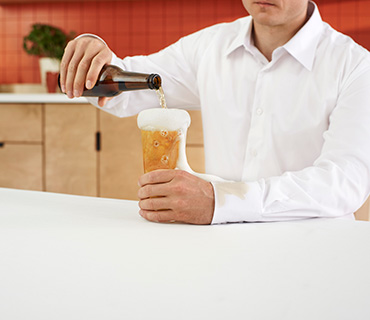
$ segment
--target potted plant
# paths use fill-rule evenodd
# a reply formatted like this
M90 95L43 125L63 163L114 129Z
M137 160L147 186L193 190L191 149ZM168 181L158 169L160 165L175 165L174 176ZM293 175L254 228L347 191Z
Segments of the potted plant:
M74 34L73 32L66 34L60 29L50 25L37 23L32 25L32 28L29 34L23 38L23 47L26 52L31 55L35 55L40 57L41 82L46 86L47 72L49 72L52 77L57 77L60 67L60 62L63 55L64 49L69 40L73 38Z

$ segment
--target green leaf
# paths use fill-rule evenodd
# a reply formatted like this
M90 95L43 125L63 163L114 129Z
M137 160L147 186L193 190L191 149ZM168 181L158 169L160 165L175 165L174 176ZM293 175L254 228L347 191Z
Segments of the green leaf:
M58 28L53 26L44 24L37 23L32 25L32 28L29 34L23 38L23 48L28 54L43 57L47 57L56 58L61 60L64 52L64 49L68 42L74 37L75 33L71 31L68 35Z

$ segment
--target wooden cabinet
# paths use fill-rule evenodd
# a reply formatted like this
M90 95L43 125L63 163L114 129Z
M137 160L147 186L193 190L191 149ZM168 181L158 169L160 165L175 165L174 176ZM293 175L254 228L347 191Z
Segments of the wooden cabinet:
M45 154L45 190L53 192L92 196L98 196L97 177L98 164L97 161L98 157L96 147L97 117L98 110L90 105L80 104L45 104L45 122L44 126L45 134L44 142Z
M100 163L100 173L99 171L100 183L99 190L102 197L127 199L136 200L138 187L137 180L143 173L141 138L141 134L136 123L136 117L123 118L119 118L105 112L100 112L100 126L101 138Z
M137 200L138 187L137 182L143 171L141 133L137 126L137 117L119 118L99 110L89 104L0 104L0 153L0 187L5 187L46 191L70 194ZM188 132L186 150L189 163L193 170L204 173L203 139L200 111L190 111L192 122Z
M42 104L31 104L27 105L21 104L0 104L0 186L4 187L33 190L43 190L43 159L42 136Z
M0 141L17 142L28 142L41 143L42 139L42 104L0 104Z
M143 174L142 147L141 142L141 133L137 126L137 117L121 118L116 117L104 112L100 112L101 151L99 160L100 166L100 170L99 174L100 180L99 190L102 197L129 199L136 200L137 196L138 186L137 182L139 177ZM192 119L192 124L189 129L187 143L187 155L190 166L197 172L204 172L203 140L201 118L199 111L189 111Z
M43 191L42 161L42 147L41 145L10 143L5 142L0 148L0 187Z
M355 216L356 220L369 221L370 221L370 198L368 198L366 202L363 205L355 214Z

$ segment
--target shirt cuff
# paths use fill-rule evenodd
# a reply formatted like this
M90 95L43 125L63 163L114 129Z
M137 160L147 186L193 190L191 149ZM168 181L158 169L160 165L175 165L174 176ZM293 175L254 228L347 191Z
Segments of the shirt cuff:
M218 224L232 222L248 222L261 221L263 189L263 185L258 182L212 182L215 198L215 208L212 223L210 224Z
M124 65L123 67L122 59L118 57L117 56L112 50L112 58L110 64L115 65L119 67L124 70L125 70Z

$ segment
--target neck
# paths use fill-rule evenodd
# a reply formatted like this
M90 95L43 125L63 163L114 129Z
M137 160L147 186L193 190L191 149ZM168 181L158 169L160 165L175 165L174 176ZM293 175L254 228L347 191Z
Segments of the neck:
M274 26L260 24L253 20L253 28L252 35L254 42L254 44L265 57L271 62L273 51L277 48L282 46L290 40L302 27L308 20L310 16L308 13L307 15L303 16L301 20L290 25L272 25Z
M271 62L273 51L277 48L283 45L289 41L294 35L298 30L294 32L289 33L285 32L276 32L276 30L272 30L268 28L266 29L263 28L257 29L256 26L253 26L253 34L254 44L265 57Z

